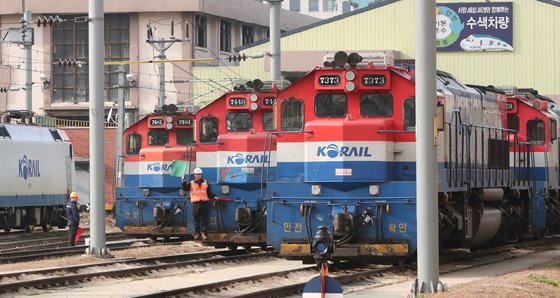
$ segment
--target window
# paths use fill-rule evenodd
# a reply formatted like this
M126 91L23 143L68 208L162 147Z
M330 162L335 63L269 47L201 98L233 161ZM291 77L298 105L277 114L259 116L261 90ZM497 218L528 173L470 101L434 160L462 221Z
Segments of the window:
M53 55L53 102L88 102L88 67L68 67L58 65L59 59L75 59L79 61L87 61L88 57L88 23L68 22L63 22L61 25L52 27Z
M351 5L350 1L345 1L343 2L342 3L342 13L347 13L351 11Z
M303 101L294 98L290 98L283 101L281 107L282 111L281 116L282 118L281 123L283 131L299 131L303 130L303 122L304 118Z
M88 22L65 22L60 25L52 27L53 79L53 102L87 102L89 97L88 90L88 26ZM130 21L129 15L122 14L105 15L105 53L106 61L122 61L129 60L129 53L130 43L129 39L130 29L129 25ZM105 66L105 74L106 99L116 101L119 96L123 96L124 89L118 86L126 82L125 76L129 71L129 65L121 66ZM74 66L59 66L59 59L73 59L81 63ZM65 18L72 18L72 15Z
M291 11L295 11L299 12L300 10L300 0L290 0L290 9Z
M130 60L129 45L129 25L130 21L128 15L108 15L106 18L105 28L106 44L106 61L126 61ZM107 100L117 102L118 99L124 97L124 89L122 87L127 81L125 77L130 68L129 65L111 65L105 67L105 84L107 92L106 96Z
M205 16L195 15L195 46L200 47L207 47L207 25L206 18Z
M178 145L187 145L195 142L194 141L193 129L181 129L176 131L176 141Z
M210 116L206 117L205 117L200 120L200 142L205 143L210 143L215 142L217 141L218 133L218 119L214 117Z
M554 141L557 137L557 124L555 120L551 120L550 123L550 137L551 141Z
M319 11L319 0L309 0L309 11L311 12L315 12Z
M252 126L252 118L251 113L247 112L228 112L226 116L226 129L229 131L249 131Z
M408 98L404 100L403 105L403 122L404 130L415 130L415 102L414 98Z
M272 112L264 112L262 116L263 129L266 131L274 131L275 129L274 117L274 113Z
M220 51L227 52L231 52L231 23L227 21L222 20L220 23Z
M148 145L155 146L163 146L167 144L168 144L168 131L164 130L152 130L148 132Z
M347 112L347 97L345 94L325 93L315 95L315 115L319 117L344 117Z
M366 94L362 94L360 98L360 112L362 116L391 116L393 112L393 96L389 93L368 93Z
M126 141L126 151L128 155L138 155L142 145L142 138L140 134L136 133L132 133L127 136Z
M515 130L513 131L519 132L519 120L517 116L512 115L507 117L507 125L508 129Z
M323 4L323 11L327 11L330 12L335 11L335 0L324 0Z
M11 137L9 133L4 125L0 125L0 138L11 138Z
M245 45L250 44L254 42L254 28L250 26L243 25L242 28L242 45Z
M540 145L544 144L545 139L545 135L544 122L541 120L531 120L527 122L527 141L532 143L536 145Z

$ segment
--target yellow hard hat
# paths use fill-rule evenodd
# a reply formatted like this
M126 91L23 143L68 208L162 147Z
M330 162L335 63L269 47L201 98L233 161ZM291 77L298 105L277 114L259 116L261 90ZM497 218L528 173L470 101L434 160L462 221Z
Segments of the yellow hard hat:
M78 193L76 192L71 192L70 197L71 198L78 198Z

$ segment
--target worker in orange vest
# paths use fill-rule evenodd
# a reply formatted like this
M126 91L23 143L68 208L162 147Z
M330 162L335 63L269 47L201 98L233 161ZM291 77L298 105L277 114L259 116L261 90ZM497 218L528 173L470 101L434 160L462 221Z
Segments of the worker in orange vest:
M216 197L211 191L209 187L208 181L202 178L202 170L198 167L193 170L194 178L189 184L184 176L182 178L182 189L185 191L190 191L190 197L192 204L195 233L194 237L195 241L200 239L205 240L208 238L207 230L208 218L208 200Z

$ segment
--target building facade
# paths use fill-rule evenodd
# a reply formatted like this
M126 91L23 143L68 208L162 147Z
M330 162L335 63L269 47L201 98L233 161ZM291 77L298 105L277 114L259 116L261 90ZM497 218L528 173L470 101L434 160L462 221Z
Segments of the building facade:
M105 61L153 60L159 54L146 40L176 40L165 53L167 59L186 59L211 58L211 61L196 63L177 62L165 64L165 103L191 105L191 99L197 96L192 91L193 85L202 84L221 90L229 89L236 78L226 73L211 80L201 80L192 76L193 67L231 66L237 63L224 59L233 54L236 47L253 43L269 36L269 6L249 0L232 0L228 1L212 0L183 1L179 0L159 1L139 0L123 0L119 1L105 1ZM45 18L58 16L64 22L40 27L30 24L34 29L34 44L32 48L33 95L33 112L69 119L88 120L88 43L87 0L50 0L46 1L26 1L26 8L32 11L34 21L39 17ZM159 80L157 64L112 65L105 67L105 106L108 119L112 120L111 112L119 98L125 98L127 112L136 119L153 111L158 101ZM6 87L10 91L0 94L0 111L25 108L25 72L22 48L16 44L4 42L0 44L0 87ZM22 16L20 0L2 0L0 4L0 29L19 28ZM319 20L296 12L282 11L281 30L288 31ZM149 37L146 29L150 29Z
M448 3L465 3L472 6L479 6L512 3L512 12L510 21L513 38L512 51L483 51L475 52L459 51L449 52L437 50L437 68L452 74L461 81L468 84L501 86L512 85L522 88L532 87L538 90L540 94L547 95L558 101L560 97L560 59L558 59L557 49L560 42L560 33L558 22L560 18L560 2L555 0L522 0L485 2L480 0L442 0L435 3L444 6ZM297 72L307 72L311 67L322 65L325 52L347 51L372 52L383 51L393 53L395 63L413 64L415 56L415 0L390 0L372 5L301 28L283 34L281 40L283 77L288 77ZM269 78L269 59L247 61L232 69L238 74L251 78ZM236 49L248 55L264 51L270 47L266 40ZM226 69L222 67L217 69L195 69L195 76L202 78L211 77ZM468 18L463 23L466 28L471 24ZM196 93L204 93L206 89L197 89Z
M323 19L331 18L332 17L359 9L375 3L384 1L386 0L285 0L281 3L283 9L301 13L307 15ZM266 0L255 0L261 2L266 2Z

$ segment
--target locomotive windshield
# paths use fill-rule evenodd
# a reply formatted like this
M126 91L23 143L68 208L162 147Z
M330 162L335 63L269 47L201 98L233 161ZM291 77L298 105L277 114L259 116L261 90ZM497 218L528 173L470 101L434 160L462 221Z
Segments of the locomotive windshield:
M541 120L531 120L527 122L527 141L531 142L536 145L540 145L544 144L545 138L545 126L543 121Z
M193 129L181 129L176 131L176 141L178 145L187 145L193 143L194 143Z
M218 133L218 119L214 117L209 116L201 119L200 124L200 142L205 143L210 143L215 142L217 141Z
M142 138L140 134L136 133L132 133L127 136L126 145L127 154L130 155L138 155L142 146Z
M283 131L301 131L303 128L303 102L298 99L291 98L286 100L282 102L282 118L281 123Z
M274 117L273 112L266 112L261 116L263 117L262 120L263 129L266 131L271 131L275 130L274 123Z
M322 93L315 96L315 112L316 116L321 117L344 117L347 112L347 96L344 94L326 93Z
M148 144L152 146L162 146L167 144L168 142L168 132L165 130L152 130L148 132Z
M247 112L228 112L226 116L226 129L233 132L238 131L249 131L252 126L252 118L251 113Z
M393 96L389 93L367 93L361 95L360 100L360 113L364 116L391 116L393 112Z

